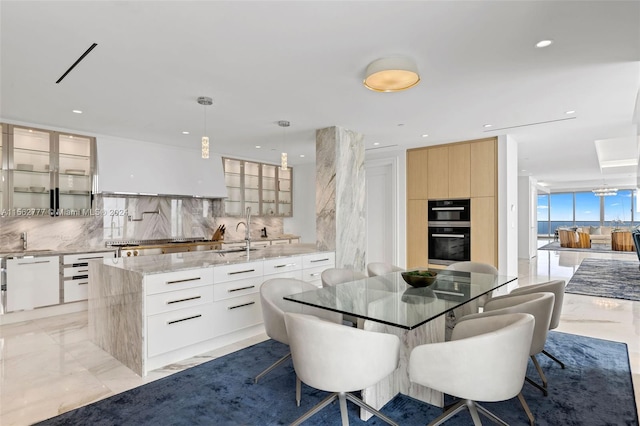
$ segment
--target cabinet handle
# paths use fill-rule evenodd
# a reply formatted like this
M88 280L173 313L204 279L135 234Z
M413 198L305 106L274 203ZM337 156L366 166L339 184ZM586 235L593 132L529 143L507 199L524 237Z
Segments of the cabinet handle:
M248 306L255 304L255 301L254 301L243 304L229 307L228 306L228 310L231 310L243 307Z
M435 234L431 234L432 237L437 238L465 238L465 235L463 234L439 234L433 233Z
M182 282L196 281L201 280L201 277L197 277L195 278L190 278L178 280L168 281L165 283L167 284L184 283Z
M230 289L229 288L228 293L230 293L238 291L245 290L253 288L255 288L255 285L251 285L251 286L242 287L240 288Z
M44 261L26 262L16 263L19 265L29 265L38 264L49 263L52 261L46 260L48 261Z
M432 207L431 210L434 211L461 211L465 209L465 207Z
M78 260L84 260L99 259L103 259L103 257L101 256L96 256L94 257L86 257L78 258Z
M77 276L72 276L71 279L74 280L87 279L88 277L88 275L75 275Z
M254 269L248 269L250 270L246 270L231 272L229 272L228 275L240 274L245 273L253 272L256 270Z
M291 263L287 264L279 265L274 265L274 268L280 268L285 267L296 266L296 263Z
M313 276L318 276L321 274L319 273L311 273L310 276L315 277Z
M88 283L88 281L84 281L86 282L82 282L76 283L79 285L87 285Z
M329 258L322 258L324 259L320 259L310 260L311 264L312 263L318 262L329 261Z
M194 300L200 299L203 296L197 295L199 296L195 296L187 298L177 300L167 301L166 303L167 305L177 303Z
M167 325L175 324L176 323L189 320L194 319L201 317L202 317L202 314L198 314L193 316L177 320L169 321L168 320Z
M77 272L81 273L86 272L88 272L88 270L78 270Z

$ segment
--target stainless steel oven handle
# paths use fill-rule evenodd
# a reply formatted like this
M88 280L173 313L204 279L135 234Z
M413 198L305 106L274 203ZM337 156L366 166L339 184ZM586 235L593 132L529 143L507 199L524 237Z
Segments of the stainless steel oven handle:
M432 207L431 210L436 211L461 211L465 210L465 207Z
M447 238L465 238L465 235L463 234L431 234L432 237Z

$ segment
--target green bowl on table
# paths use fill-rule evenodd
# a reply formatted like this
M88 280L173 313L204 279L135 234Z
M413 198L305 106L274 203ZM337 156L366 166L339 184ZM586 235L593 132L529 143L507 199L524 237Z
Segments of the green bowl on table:
M414 287L425 287L431 285L435 282L437 277L437 273L433 271L423 270L417 270L415 271L410 271L402 272L401 274L406 283Z

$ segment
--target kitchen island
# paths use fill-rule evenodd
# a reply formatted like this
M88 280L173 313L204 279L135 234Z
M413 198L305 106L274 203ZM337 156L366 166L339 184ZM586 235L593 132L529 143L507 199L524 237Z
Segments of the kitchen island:
M91 262L88 306L89 338L133 371L142 376L154 369L227 345L264 332L259 295L260 284L269 279L282 277L301 279L319 285L321 271L335 265L335 253L318 251L314 245L305 244L275 246L247 251L224 252L214 251L180 253L129 258L117 258Z

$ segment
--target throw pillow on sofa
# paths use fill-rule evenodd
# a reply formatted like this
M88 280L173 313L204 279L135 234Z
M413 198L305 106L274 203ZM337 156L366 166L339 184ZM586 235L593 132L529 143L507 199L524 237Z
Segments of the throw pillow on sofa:
M589 229L589 234L592 235L602 235L602 232L601 227L597 226L596 227L592 226L590 226Z

